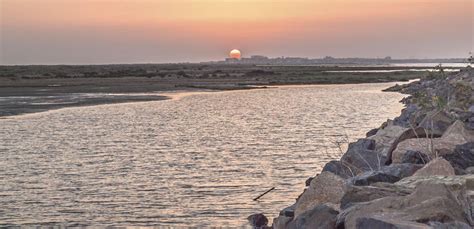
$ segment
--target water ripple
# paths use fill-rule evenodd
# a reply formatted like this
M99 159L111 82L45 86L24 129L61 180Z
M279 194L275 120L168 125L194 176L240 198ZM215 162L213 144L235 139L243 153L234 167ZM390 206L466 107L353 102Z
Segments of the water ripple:
M197 94L164 101L71 108L48 112L8 118L0 120L0 224L87 226L154 226L158 225L187 226L243 226L247 215L258 212L274 215L283 207L292 203L304 187L305 178L316 174L327 161L341 157L335 142L351 140L364 136L366 131L399 114L401 94L379 92L392 84L365 84L356 85L280 87L271 89ZM252 199L274 185L275 190L258 201Z

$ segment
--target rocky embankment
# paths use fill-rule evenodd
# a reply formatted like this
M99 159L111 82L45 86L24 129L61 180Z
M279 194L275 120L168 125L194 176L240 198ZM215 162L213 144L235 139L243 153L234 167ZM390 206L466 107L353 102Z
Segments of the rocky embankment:
M384 123L380 128L369 131L367 137L350 144L347 151L340 160L328 162L322 171L307 183L307 187L294 204L282 210L273 222L273 229L300 228L368 228L372 229L383 228L473 228L474 224L474 83L474 70L469 67L460 72L447 74L442 73L433 73L422 80L405 85L387 89L411 95L402 101L406 106L399 117ZM268 228L264 215L259 214L248 217L255 227Z

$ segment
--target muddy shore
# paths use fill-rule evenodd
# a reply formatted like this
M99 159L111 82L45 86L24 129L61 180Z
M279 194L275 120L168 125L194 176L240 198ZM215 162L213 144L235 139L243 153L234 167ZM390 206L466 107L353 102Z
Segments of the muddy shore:
M273 66L175 64L171 65L105 65L71 66L0 66L0 117L38 112L65 107L97 105L101 104L142 101L151 101L167 99L162 93L173 91L204 91L237 90L263 88L267 86L287 85L322 84L343 84L406 81L422 77L426 72L412 71L408 68L400 67L369 67L305 66ZM369 71L367 72L329 72L338 70L345 71Z

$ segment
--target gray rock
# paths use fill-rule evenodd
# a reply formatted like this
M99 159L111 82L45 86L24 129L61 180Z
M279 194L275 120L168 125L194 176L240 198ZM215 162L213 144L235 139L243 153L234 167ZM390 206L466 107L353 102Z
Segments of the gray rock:
M474 166L473 166L466 168L465 171L466 174L474 174Z
M427 130L436 135L442 135L451 125L454 121L451 117L449 117L446 113L437 111L436 110L427 114L427 116L423 119L419 125L419 127L421 127Z
M412 121L413 117L418 110L419 109L416 105L412 104L410 104L404 109L403 109L400 116L394 119L393 124L399 126L410 128Z
M429 222L428 224L431 228L436 229L472 229L472 227L465 223L454 221L456 222L449 222L445 223L437 222Z
M430 161L429 157L425 154L421 152L417 151L408 150L403 156L401 160L401 163L423 164L425 164L429 162Z
M449 162L442 158L436 158L432 160L422 168L417 171L412 175L415 176L432 176L436 175L449 176L454 176L455 174L454 168L453 168Z
M392 162L396 163L400 163L403 156L407 150L413 150L421 152L428 155L430 158L434 158L438 156L442 156L447 155L453 153L457 145L465 144L470 142L474 142L474 131L470 130L465 127L464 123L458 120L446 130L446 132L439 138L429 139L431 138L419 138L407 139L398 143L395 150L391 154Z
M372 186L350 186L341 200L341 209L345 209L357 203L370 201L390 196L405 196L409 194L413 191L412 189L387 183L377 183Z
M468 109L468 111L474 113L474 105L471 105Z
M336 222L336 218L339 212L338 210L331 206L327 204L316 205L313 209L308 210L301 214L288 224L288 228L293 229L316 229L314 228L323 229L331 229L335 228Z
M339 204L341 199L344 194L346 189L346 185L345 180L334 174L329 172L323 172L313 179L310 185L304 192L297 201L295 207L295 217L297 217L304 212L313 208L318 205L326 203L330 203Z
M339 176L345 179L350 178L356 175L351 169L351 166L350 166L344 162L335 160L329 162L324 166L322 171L325 172L330 172Z
M288 228L288 224L292 221L293 217L281 216L281 215L275 218L274 218L272 226L273 229L286 229Z
M387 162L387 157L380 153L375 151L375 141L371 139L361 139L356 142L349 144L348 151L342 156L341 161L345 165L349 166L353 172L353 173L358 174L367 171L371 171L376 170L383 166Z
M348 147L348 151L355 150L355 151L366 150L374 150L375 148L375 141L371 139L360 139L356 142L350 143Z
M376 129L373 129L366 133L366 137L370 137L371 136L376 135L379 129L378 128L374 128Z
M466 127L470 130L474 130L474 117L471 117L467 119Z
M294 213L296 205L296 203L292 205L288 207L287 207L280 211L280 216L293 217L294 217Z
M260 228L264 227L268 225L268 220L266 216L260 213L256 214L254 214L247 217L248 220L251 226L252 226L255 228Z
M461 176L413 176L407 177L395 183L395 185L397 185L409 188L415 188L420 185L425 184L437 184L446 186L450 188L450 189L454 189L458 190L462 188L462 187L466 187L466 184L467 180L474 179L474 175L463 175Z
M419 184L416 188L414 192L406 196L398 197L386 197L367 202L359 203L342 211L338 216L337 223L337 228L357 228L357 219L376 217L379 219L400 222L410 222L427 223L433 221L448 222L457 221L463 223L469 224L470 219L466 218L469 209L465 209L468 205L467 200L463 199L459 193L453 191L448 187L442 184L428 184Z
M431 227L425 224L418 223L414 222L401 221L386 219L382 219L375 217L361 217L356 220L356 228L359 229L430 229Z
M441 156L446 160L452 165L454 169L456 174L459 175L466 174L465 170L469 167L473 167L474 165L474 142L469 142L464 144L456 146L454 152L450 154L445 155Z
M424 166L422 165L405 163L403 164L393 164L389 166L385 166L380 169L381 170L366 172L360 175L349 179L349 183L356 185L369 185L373 183L380 182L394 183L404 178L412 175L418 170Z
M395 125L393 121L390 120L386 122L386 124L382 127L381 127L375 135L369 137L367 138L375 141L375 148L374 150L389 158L388 155L394 143L399 139L402 134L408 130L410 130L405 127Z

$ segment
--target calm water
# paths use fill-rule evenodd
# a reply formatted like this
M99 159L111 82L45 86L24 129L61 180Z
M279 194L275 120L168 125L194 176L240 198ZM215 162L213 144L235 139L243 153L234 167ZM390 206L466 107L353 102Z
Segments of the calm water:
M142 226L168 225L175 226L244 226L249 213L263 212L275 217L281 208L290 204L303 191L305 178L316 174L327 161L341 157L335 142L362 137L368 130L397 115L402 107L398 102L403 96L396 93L383 93L379 91L394 84L365 84L361 85L300 86L255 90L176 95L175 99L163 101L70 108L47 112L0 119L0 224L48 224L105 226L109 225ZM277 189L256 202L251 200L272 186Z

